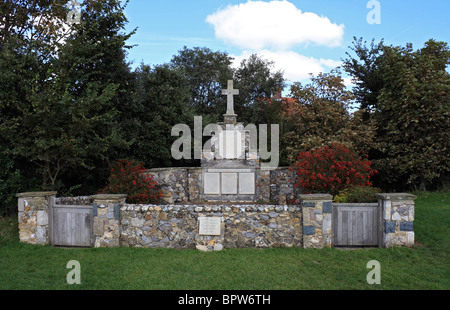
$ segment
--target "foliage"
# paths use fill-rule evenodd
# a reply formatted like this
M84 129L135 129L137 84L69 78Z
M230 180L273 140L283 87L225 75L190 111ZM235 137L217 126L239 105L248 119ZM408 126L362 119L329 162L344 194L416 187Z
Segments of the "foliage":
M188 81L190 97L190 104L194 109L196 115L208 116L217 121L217 115L224 115L226 104L226 99L222 94L222 90L227 83L227 80L232 79L233 74L231 68L232 58L226 53L218 51L214 52L208 48L201 48L197 47L190 49L185 46L177 55L174 55L170 63L172 67L180 70L183 74L186 81Z
M32 191L36 187L34 179L27 179L24 175L23 171L15 166L14 161L0 150L0 216L10 216L17 213L17 199L15 195L18 193L26 191Z
M285 79L281 71L273 72L274 66L274 62L260 58L257 54L251 54L248 59L242 60L239 67L234 70L234 79L236 82L236 86L239 90L239 96L235 97L235 112L239 115L239 119L247 123L258 124L272 124L273 116L266 112L268 100L275 93L282 90L285 86Z
M352 58L349 52L345 52L349 58L343 60L343 69L352 76L352 81L355 86L352 91L355 97L355 99L360 105L360 109L365 112L365 119L367 120L368 113L375 111L377 107L378 97L379 94L384 85L380 75L381 59L380 55L382 55L384 48L383 40L376 45L373 39L370 46L366 46L367 42L360 38L358 39L354 37L353 46L348 47L354 52L361 62L354 58Z
M386 46L382 43L365 47L361 40L354 40L356 57L349 56L344 63L344 69L356 79L357 85L354 91L360 107L366 111L365 118L377 124L376 134L368 152L376 167L380 172L380 183L389 190L395 189L399 190L437 188L450 177L450 140L447 135L450 130L450 75L445 69L450 63L450 51L447 43L428 40L422 49L414 51L410 43L405 47Z
M131 143L130 148L124 152L122 156L135 158L145 163L146 167L164 167L177 165L190 166L191 162L175 162L171 155L171 147L176 138L171 136L171 128L177 124L192 124L194 117L193 109L190 105L189 85L179 70L166 65L152 67L142 64L134 71L135 79L131 90L133 94L129 103L123 110L120 117L120 125L125 135Z
M106 154L111 155L114 148L126 147L126 141L121 138L117 128L118 96L124 90L122 80L116 79L123 76L120 69L124 67L124 52L125 42L131 34L120 34L126 21L123 8L118 1L105 1L85 0L80 25L73 25L68 31L64 32L63 24L67 11L62 2L43 1L35 2L29 6L21 6L20 16L9 21L18 23L29 18L34 19L42 13L42 20L46 20L48 12L58 12L58 16L51 15L56 24L49 28L45 25L26 24L12 36L3 36L4 43L0 52L0 71L7 81L1 88L0 123L1 143L7 147L6 152L17 159L23 159L34 164L42 179L42 189L53 188L61 178L62 174L81 167L88 169L94 168L94 160L104 159ZM10 8L23 5L23 1L9 1Z
M143 164L130 159L121 159L111 164L110 171L111 173L108 186L101 191L102 193L115 194L127 194L127 202L132 203L155 203L163 194L157 189L158 185L151 175L146 175Z
M354 186L371 186L370 177L374 175L377 171L371 169L371 163L367 158L362 158L356 153L336 142L331 145L305 152L299 153L298 159L293 168L297 174L298 178L295 185L297 187L302 187L306 192L317 193L328 193L335 195L342 190Z
M376 163L380 170L385 172L384 179L389 183L404 182L424 188L440 182L445 175L450 175L450 140L448 134L450 130L450 75L446 70L446 65L450 63L450 51L446 43L432 41L428 41L423 48L417 51L413 51L411 45L404 48L386 48L383 60L383 70L382 74L385 85L378 99L378 105L380 112L373 115L380 125L378 141L382 155Z
M296 100L283 103L283 117L285 121L284 133L282 139L283 145L286 149L288 161L292 163L299 152L304 152L313 148L321 147L334 142L339 142L355 149L366 150L371 143L374 132L374 123L363 121L361 110L350 115L349 108L354 96L346 89L339 70L335 70L325 74L321 73L316 77L311 75L311 83L305 86L300 83L294 84L291 88L291 97Z
M276 92L285 86L285 80L281 71L273 72L273 62L261 58L255 54L250 55L248 59L243 60L236 69L232 67L233 58L225 52L213 51L208 48L195 47L191 49L185 47L172 57L170 65L182 73L189 86L190 104L194 109L195 115L202 115L206 120L206 124L213 122L221 121L221 116L226 112L226 97L222 95L222 91L227 85L227 80L233 79L235 83L235 88L239 90L239 96L235 96L235 113L239 115L240 122L249 123L264 123L266 119L264 114L265 102Z
M357 203L374 202L378 201L377 200L374 194L381 193L381 189L375 187L367 186L352 186L354 187L347 188L341 191L336 195L334 197L333 201L339 203Z

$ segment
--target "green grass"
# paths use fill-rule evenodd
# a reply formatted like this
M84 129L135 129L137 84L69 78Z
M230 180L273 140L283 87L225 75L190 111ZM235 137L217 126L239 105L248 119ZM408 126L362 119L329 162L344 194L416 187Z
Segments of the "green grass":
M450 193L446 193L419 193L416 201L415 228L417 245L412 248L370 249L343 250L334 248L321 250L294 248L260 249L228 249L220 252L206 253L190 250L126 248L101 249L97 248L83 249L68 249L22 244L18 242L16 220L4 219L0 220L0 289L99 290L119 289L124 290L270 290L356 290L391 290L396 289L407 290L450 290L450 264L449 260L450 240ZM378 260L381 265L381 285L368 285L365 279L369 270L365 267L370 260ZM67 274L71 269L65 268L69 260L78 260L81 265L81 285L69 285L66 281Z

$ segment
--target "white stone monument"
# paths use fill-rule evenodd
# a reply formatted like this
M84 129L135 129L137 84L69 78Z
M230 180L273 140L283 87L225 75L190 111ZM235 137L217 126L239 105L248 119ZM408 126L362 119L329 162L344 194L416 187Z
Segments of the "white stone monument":
M202 164L203 172L203 198L208 201L256 201L256 169L259 165L259 157L250 152L249 143L249 133L244 130L244 126L236 121L237 116L234 111L234 96L239 94L239 90L233 88L233 80L228 82L228 89L223 90L222 94L227 96L227 108L223 123L219 123L221 130L212 137L211 142L214 147L214 158L208 155L203 156Z

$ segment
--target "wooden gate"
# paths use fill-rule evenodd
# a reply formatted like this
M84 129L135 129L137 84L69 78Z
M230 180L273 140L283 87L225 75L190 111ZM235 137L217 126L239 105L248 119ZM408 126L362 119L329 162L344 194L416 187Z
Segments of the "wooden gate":
M335 203L333 206L333 219L332 223L333 227L333 245L339 247L378 246L380 237L379 238L380 220L379 209L377 203L353 204L345 204Z
M51 216L52 220L51 225L51 244L55 246L86 247L90 247L93 246L93 209L92 205L58 205L54 204L51 209Z

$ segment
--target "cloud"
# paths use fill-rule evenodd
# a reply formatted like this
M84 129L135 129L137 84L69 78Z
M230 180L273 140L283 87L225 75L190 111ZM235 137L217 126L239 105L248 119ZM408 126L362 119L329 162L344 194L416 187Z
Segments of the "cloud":
M281 70L284 72L284 76L288 81L293 82L301 81L309 79L309 73L316 75L322 72L328 72L332 69L343 64L339 61L328 59L320 59L301 55L293 51L274 51L266 50L252 51L246 50L241 55L237 56L234 55L234 66L238 67L241 61L248 58L253 53L255 53L262 58L274 62L274 68L276 71Z
M228 43L246 49L262 49L266 48L278 50L287 50L299 44L317 43L315 44L331 47L339 46L342 43L344 31L344 25L338 25L333 23L326 17L309 12L303 12L290 2L285 0L268 2L256 1L249 1L245 3L237 5L230 5L208 16L205 21L214 26L216 37L223 40Z

